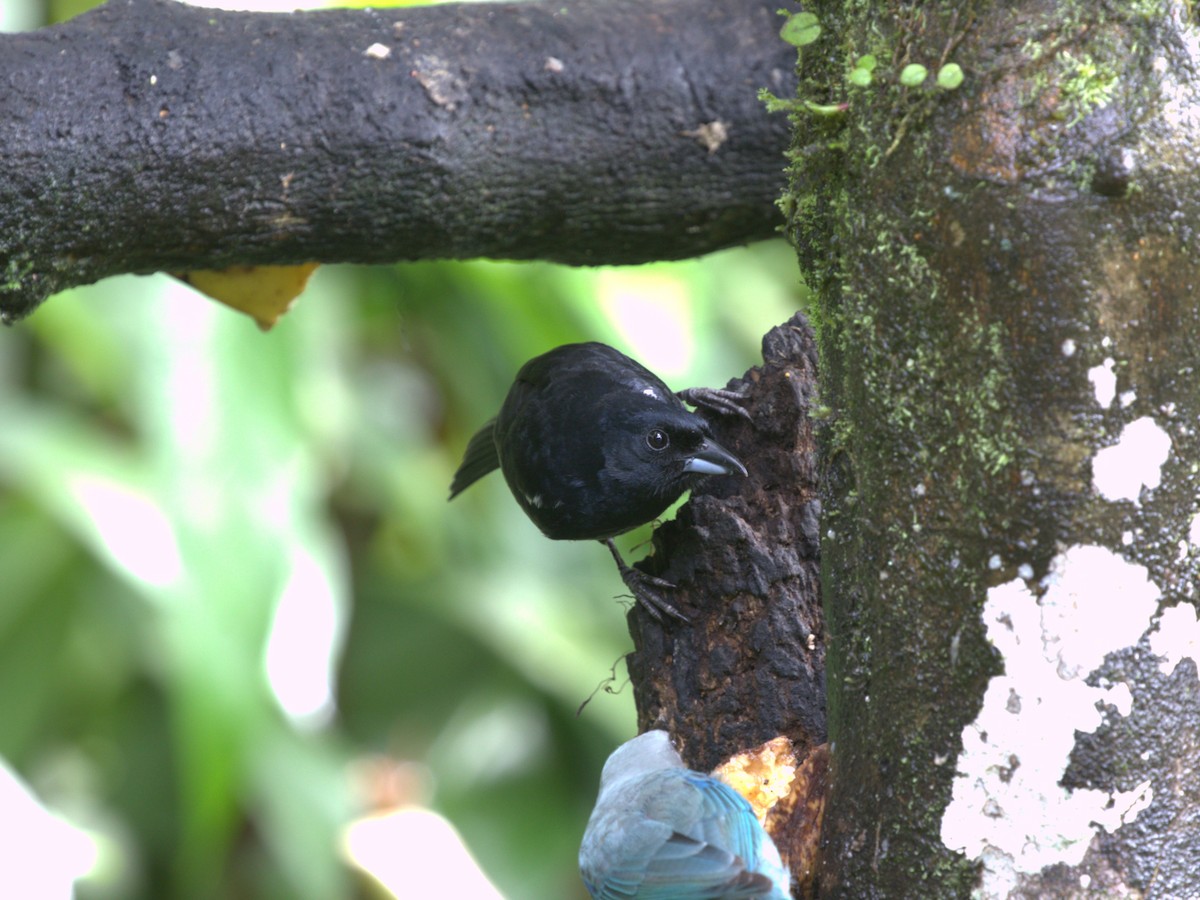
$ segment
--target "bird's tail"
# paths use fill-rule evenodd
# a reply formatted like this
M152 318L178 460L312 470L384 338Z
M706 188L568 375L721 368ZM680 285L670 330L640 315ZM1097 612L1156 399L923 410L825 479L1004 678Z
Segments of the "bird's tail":
M495 418L485 424L469 441L462 461L452 480L449 499L453 499L466 488L499 466L499 460L494 438Z

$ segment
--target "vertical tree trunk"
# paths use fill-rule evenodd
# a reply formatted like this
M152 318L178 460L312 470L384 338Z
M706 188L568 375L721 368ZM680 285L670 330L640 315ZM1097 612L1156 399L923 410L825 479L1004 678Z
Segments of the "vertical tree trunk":
M763 364L730 386L744 388L752 424L738 417L721 417L713 422L715 436L744 462L750 474L744 479L712 479L697 488L677 516L654 533L655 553L638 565L677 585L672 597L690 622L656 621L636 604L628 620L636 649L627 659L638 709L639 731L664 727L674 735L689 766L708 771L735 755L775 740L771 751L743 762L758 795L777 790L787 799L774 808L767 824L796 879L798 896L808 896L814 886L820 815L826 792L825 632L819 594L818 519L815 440L811 409L816 382L816 349L810 325L799 315L763 337Z
M807 84L835 83L867 53L877 60L869 85L805 99L849 102L841 133L797 150L792 227L807 276L817 290L822 399L833 411L824 433L823 587L827 614L833 789L826 818L823 897L1196 896L1200 889L1200 692L1197 680L1197 583L1200 579L1200 256L1194 226L1200 220L1197 34L1181 3L1026 3L864 5L817 3L823 36L801 50ZM934 76L951 61L966 75L956 90L935 87ZM930 69L926 81L903 86L900 73L913 62Z

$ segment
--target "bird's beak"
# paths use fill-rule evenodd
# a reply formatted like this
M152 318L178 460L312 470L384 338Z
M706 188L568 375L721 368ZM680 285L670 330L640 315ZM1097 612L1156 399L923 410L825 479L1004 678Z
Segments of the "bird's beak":
M740 461L728 451L714 440L706 438L693 457L684 464L684 471L697 474L710 475L717 475L737 473L745 477L748 473L746 469Z

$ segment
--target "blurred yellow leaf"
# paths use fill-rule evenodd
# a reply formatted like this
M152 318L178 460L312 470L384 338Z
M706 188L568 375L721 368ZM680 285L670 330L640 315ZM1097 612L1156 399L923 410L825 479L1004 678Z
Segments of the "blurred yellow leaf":
M213 299L251 316L264 331L270 329L290 307L295 298L304 290L310 276L318 266L317 262L289 266L240 266L222 270L199 270L183 273L174 273L176 277Z

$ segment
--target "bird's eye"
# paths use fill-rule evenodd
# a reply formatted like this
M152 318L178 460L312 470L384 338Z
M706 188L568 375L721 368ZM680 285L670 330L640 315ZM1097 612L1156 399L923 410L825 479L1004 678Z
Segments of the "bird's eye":
M647 444L652 450L659 451L663 450L669 445L670 441L669 437L666 432L659 428L654 428L647 434L646 439Z

